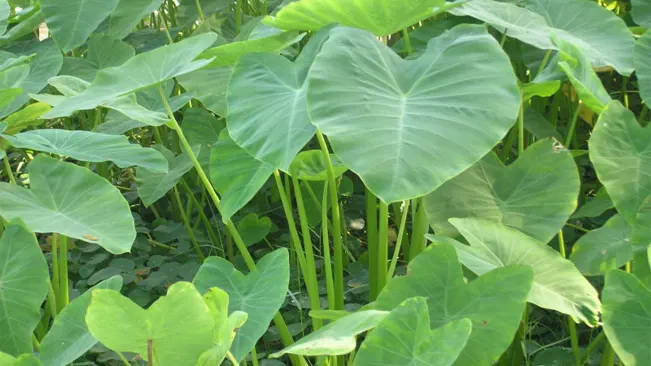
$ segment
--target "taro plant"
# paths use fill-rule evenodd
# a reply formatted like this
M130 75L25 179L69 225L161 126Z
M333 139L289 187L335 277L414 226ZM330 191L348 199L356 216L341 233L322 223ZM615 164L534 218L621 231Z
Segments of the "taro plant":
M646 365L651 357L651 163L648 130L651 84L651 6L643 0L354 0L0 0L0 339L0 365L316 365L452 365L456 366L587 365Z

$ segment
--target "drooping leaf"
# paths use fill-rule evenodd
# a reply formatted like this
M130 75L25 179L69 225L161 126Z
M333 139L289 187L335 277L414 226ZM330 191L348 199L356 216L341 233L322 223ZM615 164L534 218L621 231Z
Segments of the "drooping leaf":
M390 313L388 311L370 310L362 310L343 317L332 322L302 338L296 342L280 351L269 355L273 358L280 357L285 354L294 354L306 356L335 355L345 355L355 350L357 346L356 336L374 328Z
M81 45L85 42L90 35L100 24L116 7L120 0L104 0L100 1L88 0L41 0L41 10L45 18L49 31L59 47L64 53L68 52Z
M603 292L603 317L604 329L608 340L623 363L627 365L644 365L651 357L651 350L648 346L651 342L651 332L647 331L651 328L651 290L634 276L620 270L612 270L606 274L605 286Z
M595 67L613 66L620 74L629 75L634 70L632 55L634 43L633 35L622 19L609 10L589 0L566 1L562 0L526 0L526 7L521 7L511 2L488 0L475 0L466 2L461 6L450 11L454 14L471 16L486 22L507 35L544 50L557 50L552 40L552 35L576 45Z
M603 85L601 81L593 69L591 64L578 47L564 40L557 40L556 43L560 49L561 61L557 64L565 73L572 84L582 102L589 108L597 114L601 113L608 103L612 100Z
M230 217L250 201L274 171L273 167L256 159L251 156L231 139L226 128L221 132L219 141L212 147L210 162L210 178L213 185L221 196L220 211L224 222L228 221Z
M183 176L186 173L192 169L193 164L187 152L185 152L178 156L164 147L157 144L157 148L167 160L170 169L164 173L157 173L144 168L138 168L136 171L136 183L138 194L146 207L150 206L161 198L174 187Z
M222 66L220 67L206 68L194 71L190 73L183 75L178 78L179 83L187 90L195 93L195 98L202 102L205 108L218 115L223 117L227 116L226 92L231 78L233 66Z
M48 293L49 270L35 237L19 219L12 219L7 225L0 240L0 351L16 357L26 353L32 353L32 334L41 317L41 306Z
M604 186L618 211L629 223L634 224L639 209L651 193L651 182L648 178L651 174L651 146L648 142L651 135L651 129L646 129L639 125L634 114L628 110L617 100L609 103L599 117L589 142L590 158L594 166L600 181Z
M45 121L40 118L43 114L50 110L50 106L44 103L34 103L27 106L21 110L10 115L2 121L7 124L7 129L1 133L8 135L12 135L32 126L38 126L45 122Z
M651 1L647 0L631 0L632 7L631 11L631 15L634 21L639 25L647 28L651 28Z
M466 318L471 320L473 329L467 344L454 365L459 366L471 365L478 366L488 366L493 364L510 344L519 325L522 312L532 285L533 272L529 267L516 265L496 269L466 284L464 280L454 247L444 243L434 243L409 263L408 274L402 277L396 277L389 281L376 300L375 308L381 310L390 310L395 308L406 299L418 296L426 297L429 313L431 329L437 328L449 322Z
M454 245L457 250L461 263L477 274L481 275L496 268L515 264L530 266L534 272L533 287L527 300L541 307L558 311L571 316L575 322L583 322L590 326L597 325L601 305L599 301L597 292L575 267L572 263L546 244L513 229L485 220L470 218L459 219L455 218L449 221L457 228L470 244L470 246L454 241Z
M615 215L606 222L602 227L592 230L581 237L573 246L570 259L576 266L578 270L585 275L602 275L610 270L620 268L633 258L633 250L631 240L632 233L630 224L620 215Z
M71 115L74 111L92 109L105 102L136 91L159 84L175 77L198 69L208 64L211 60L192 61L215 41L216 35L212 33L207 33L196 36L187 38L182 41L144 53L135 56L120 66L107 68L99 71L94 81L84 92L67 99L47 113L44 117L49 118L63 117Z
M164 0L119 0L118 4L112 12L109 18L109 29L108 34L114 38L120 40L126 37L137 25L143 17L151 13L160 7Z
M27 167L30 179L30 189L7 183L0 183L0 215L8 219L20 217L31 231L42 233L54 232L73 238L100 245L111 253L120 254L129 251L136 236L134 221L128 204L118 189L105 179L84 168L71 163L64 162L39 154Z
M403 60L367 32L350 28L334 28L316 59L309 76L308 99L309 112L313 123L327 136L335 153L343 164L359 175L372 192L387 203L423 196L432 191L444 182L463 171L488 152L506 133L515 120L519 106L519 94L513 73L506 56L483 26L461 25L431 41L422 56L415 60ZM455 159L449 159L449 151L455 151Z
M327 181L327 164L324 158L323 152L320 150L309 150L307 151L303 151L298 154L290 166L291 175L296 177L297 179L311 181ZM330 158L332 163L335 177L337 178L347 171L347 169L334 154L330 154Z
M638 80L640 94L643 100L648 103L651 103L651 66L649 62L651 58L651 30L647 30L637 41L634 51L634 60L636 68L636 73ZM651 12L651 3L650 1L649 6Z
M261 217L254 213L250 213L240 220L237 225L237 229L246 245L250 246L263 240L269 233L271 231L272 223L270 218L265 216Z
M558 146L551 139L539 141L529 146L517 160L506 167L494 153L490 153L466 171L445 183L425 198L427 216L437 235L455 237L459 232L449 223L447 219L471 217L486 219L516 229L545 243L551 240L563 226L577 206L580 181L576 165L570 152Z
M287 250L282 248L264 256L257 264L255 270L245 275L234 268L232 264L223 258L209 256L200 268L193 282L199 291L203 293L214 286L223 290L229 295L229 312L240 311L247 313L248 317L247 321L238 331L230 350L236 360L240 361L247 355L267 329L270 322L284 301L289 283L289 255Z
M168 173L168 162L161 153L151 148L144 148L137 144L132 144L126 137L79 130L74 131L58 129L40 129L20 133L13 136L3 135L14 147L46 152L70 157L76 160L92 162L98 162L111 161L121 168L136 166L144 168L157 173Z
M441 0L412 1L406 0L382 1L366 0L351 2L344 0L304 0L291 3L281 9L276 15L265 18L262 22L279 28L289 30L303 30L316 31L331 24L336 23L341 25L363 29L371 32L378 36L385 36L399 31L407 27L432 16L435 9L443 6L445 2ZM373 9L373 15L369 17L369 9Z
M533 134L539 139L555 138L558 142L564 140L555 127L538 111L529 107L525 112L524 117L524 128Z
M88 328L93 336L107 347L116 351L137 353L146 361L148 357L148 342L151 342L154 364L162 366L195 366L200 354L211 347L214 328L214 321L204 300L192 284L187 282L178 282L169 287L167 295L160 298L146 310L141 308L116 290L102 289L93 290L91 303L87 310L86 321Z
M85 354L89 349L95 345L97 341L90 333L87 327L85 319L88 307L91 301L91 294L94 289L111 289L117 291L121 290L123 279L119 276L114 276L101 282L72 301L57 315L50 329L42 340L39 355L41 360L46 364L50 366L64 366L72 363L78 358Z
M430 329L430 322L426 299L422 297L416 297L406 300L381 321L377 327L368 336L362 344L355 358L355 365L377 365L398 366L402 365L425 366L452 366L469 340L473 323L468 318L453 321L435 329Z

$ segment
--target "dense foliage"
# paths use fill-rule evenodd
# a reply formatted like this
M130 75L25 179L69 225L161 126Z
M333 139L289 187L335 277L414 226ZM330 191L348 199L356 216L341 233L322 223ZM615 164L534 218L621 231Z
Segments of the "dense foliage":
M131 365L169 366L214 365L401 365L438 366L649 365L651 360L651 131L647 128L651 92L651 1L643 0L149 0L0 0L0 315L0 366Z

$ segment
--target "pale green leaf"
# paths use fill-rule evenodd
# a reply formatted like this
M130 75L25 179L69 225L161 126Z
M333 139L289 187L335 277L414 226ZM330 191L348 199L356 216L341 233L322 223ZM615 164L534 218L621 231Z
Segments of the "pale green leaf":
M80 46L87 40L90 35L110 13L114 10L117 5L119 0L41 0L41 8L50 33L64 53L68 52Z
M516 265L496 269L466 284L464 280L454 247L444 243L434 243L410 262L407 276L392 278L375 301L375 308L381 310L390 310L395 308L406 299L418 296L427 298L430 326L433 330L452 321L468 318L472 321L472 332L464 349L454 365L459 366L489 366L494 364L503 352L511 343L519 325L532 284L533 274L531 268Z
M73 158L80 161L97 162L111 161L121 168L136 166L144 168L157 173L165 173L169 170L167 161L161 153L151 148L144 148L137 144L130 143L127 137L79 130L74 131L58 129L40 129L20 133L13 136L3 135L5 139L15 147L47 152Z
M218 115L224 117L227 115L226 93L231 78L233 66L223 66L221 67L205 68L183 75L178 78L179 83L187 90L195 93L195 98L202 102L205 108Z
M639 25L647 28L651 28L651 0L631 0L632 7L631 11L631 15L634 21Z
M469 340L472 328L472 322L468 319L462 319L453 321L435 329L430 329L430 322L426 299L422 297L415 297L406 300L381 321L377 327L369 334L362 344L355 358L355 366L373 365L400 366L406 365L417 366L452 366Z
M55 232L73 238L100 245L111 253L120 254L129 251L136 236L134 221L128 204L118 189L105 179L82 167L39 154L27 167L31 189L7 183L0 183L0 214L8 220L19 216L30 230L41 233Z
M290 169L291 174L298 179L310 181L325 181L328 179L327 174L327 164L324 158L323 152L320 150L308 150L299 153L291 164ZM337 178L347 171L347 169L334 154L330 154L331 162L333 166L334 176Z
M613 270L606 274L605 286L603 292L603 320L605 333L610 343L623 363L629 366L639 366L647 364L651 356L651 331L651 290L647 287L634 276L619 270Z
M572 155L565 149L556 145L553 140L548 139L539 141L529 146L517 160L506 167L494 153L490 153L466 171L445 183L425 198L427 216L435 232L439 235L454 237L458 235L458 231L449 223L447 219L472 217L486 219L516 229L545 243L551 240L564 225L577 206L580 183L578 171Z
M50 110L50 106L44 103L35 103L27 106L21 110L10 115L2 121L7 124L7 129L1 133L8 135L12 135L32 126L38 126L46 122L40 118L42 115Z
M454 218L449 220L461 233L470 244L470 246L454 242L462 264L480 276L496 268L512 265L528 265L534 270L534 283L528 298L529 301L543 308L555 310L571 316L575 322L582 322L590 326L597 325L601 305L598 298L598 293L576 268L573 263L559 255L556 251L544 243L513 229L489 221L471 218L459 219Z
M213 287L223 289L229 296L229 312L240 311L247 313L248 317L247 321L238 331L230 350L236 360L241 361L247 355L267 329L270 322L284 301L289 283L289 255L287 249L281 248L265 256L256 264L256 269L246 275L234 268L232 264L223 258L215 257L208 257L200 268L193 282L202 293Z
M651 102L651 63L648 61L651 60L651 30L649 30L641 36L636 43L634 51L634 58L636 69L636 74L638 79L640 95L647 104ZM649 6L651 12L651 3L650 1Z
M389 203L422 196L432 191L447 180L462 172L488 152L506 133L517 117L520 99L517 85L509 60L493 37L482 26L460 25L439 37L431 40L422 56L414 60L403 60L370 33L350 28L335 28L330 33L330 37L317 57L309 75L308 107L311 120L328 138L335 153L343 164L359 175L371 191L382 200ZM455 151L454 159L450 159L449 151Z
M110 289L118 291L121 289L123 280L121 276L115 276L101 282L72 301L57 315L50 329L42 340L39 355L41 360L49 366L64 366L72 363L77 359L82 356L92 347L98 342L90 333L86 325L85 319L88 307L91 301L91 294L93 289Z
M24 225L19 219L13 219L8 223L0 240L0 352L4 352L16 357L24 353L32 353L32 334L41 318L41 306L46 297L48 291L49 273L48 266L34 235Z

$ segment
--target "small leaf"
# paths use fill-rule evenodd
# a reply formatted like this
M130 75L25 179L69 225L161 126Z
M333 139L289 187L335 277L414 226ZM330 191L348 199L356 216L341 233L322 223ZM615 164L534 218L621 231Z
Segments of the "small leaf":
M237 223L237 229L246 245L250 246L263 240L270 232L272 225L271 219L267 216L260 218L256 213L250 213Z
M41 317L41 306L47 295L48 290L49 274L48 266L34 235L25 226L20 219L13 219L8 223L0 240L0 351L16 357L24 353L32 353L32 333L36 327Z
M121 254L129 251L136 236L134 221L128 204L118 189L105 179L91 172L87 169L70 163L64 162L39 154L27 167L30 179L30 189L7 183L0 183L0 214L7 219L21 218L29 229L35 232L44 233L54 232L74 238L98 244L113 254ZM98 240L88 240L83 235L96 237Z
M291 174L298 179L310 181L325 181L328 179L327 172L327 165L321 150L309 150L300 152L295 158L290 167ZM330 158L333 166L334 174L335 178L337 178L347 171L347 169L334 154L330 154Z

